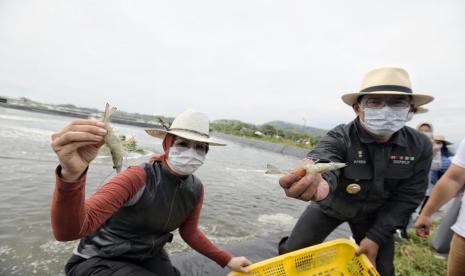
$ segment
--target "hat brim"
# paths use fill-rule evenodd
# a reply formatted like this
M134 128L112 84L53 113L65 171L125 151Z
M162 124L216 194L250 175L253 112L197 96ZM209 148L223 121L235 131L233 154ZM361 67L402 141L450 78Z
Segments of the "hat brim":
M181 130L173 130L151 129L145 129L146 133L154 137L162 139L169 133L186 139L195 141L200 142L207 143L212 146L227 146L225 145L227 144L222 141L215 139L203 136L202 135L187 131Z
M429 110L429 109L422 107L418 107L415 112L415 114L423 114L428 112Z
M344 103L351 106L357 103L357 99L361 96L366 95L398 95L411 96L412 98L412 104L416 107L420 107L418 106L424 105L434 100L434 97L432 96L427 95L423 94L414 94L402 92L390 91L376 91L374 92L363 92L349 93L345 94L341 97Z
M446 140L440 139L435 139L433 138L434 141L438 141L442 142L446 145L449 145L454 144Z
M454 144L448 141L442 140L432 139L435 141L439 141L444 143L445 145L449 145Z

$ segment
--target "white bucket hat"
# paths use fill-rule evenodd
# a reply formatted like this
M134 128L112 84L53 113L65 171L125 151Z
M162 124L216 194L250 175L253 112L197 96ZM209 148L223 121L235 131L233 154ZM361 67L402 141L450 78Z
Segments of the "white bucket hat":
M431 130L432 133L434 131L433 124L429 122L423 122L419 123L416 127L416 130L418 130L423 126L425 125L428 126Z
M413 94L410 79L407 71L401 68L378 68L367 73L363 79L361 88L359 92L344 94L341 99L347 104L351 106L356 103L358 98L361 96L369 94L394 95L406 95L412 97L412 104L416 107L426 104L432 101L434 97L422 94Z
M191 109L187 109L186 111L177 116L168 130L158 129L148 129L144 130L150 135L162 139L169 133L186 139L201 142L207 143L213 146L225 146L226 144L221 141L214 139L210 138L209 133L209 122L208 118L205 114L195 111Z

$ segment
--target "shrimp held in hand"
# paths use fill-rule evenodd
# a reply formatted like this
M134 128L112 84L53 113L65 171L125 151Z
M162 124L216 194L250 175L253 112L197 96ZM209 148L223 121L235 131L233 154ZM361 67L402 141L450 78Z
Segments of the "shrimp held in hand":
M270 164L267 164L267 169L266 174L288 174L290 173L298 175L302 177L308 174L313 174L311 175L319 174L346 167L348 165L345 163L330 162L328 163L318 163L318 161L309 160L312 162L308 162L302 166L297 168L293 170L282 170Z
M106 145L110 150L114 167L113 167L118 174L122 170L123 155L123 145L121 141L114 132L112 128L109 123L110 123L110 118L115 111L116 111L116 107L111 107L107 102L103 119L104 127L107 131L107 135L103 138Z

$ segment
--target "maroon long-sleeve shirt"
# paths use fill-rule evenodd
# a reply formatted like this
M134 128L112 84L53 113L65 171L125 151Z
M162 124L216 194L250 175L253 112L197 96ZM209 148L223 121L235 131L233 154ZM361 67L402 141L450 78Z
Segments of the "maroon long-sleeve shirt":
M78 181L68 182L61 177L61 168L59 165L56 171L56 185L52 200L51 217L51 222L54 235L57 240L64 241L74 240L88 235L94 232L107 220L123 206L127 201L135 196L137 192L145 188L146 173L144 169L138 166L130 167L113 178L89 198L85 200L85 191L86 177L85 173ZM230 254L222 250L212 243L198 227L199 218L203 202L203 191L194 209L184 223L179 227L179 232L184 241L193 249L213 260L221 266L225 267L232 257Z

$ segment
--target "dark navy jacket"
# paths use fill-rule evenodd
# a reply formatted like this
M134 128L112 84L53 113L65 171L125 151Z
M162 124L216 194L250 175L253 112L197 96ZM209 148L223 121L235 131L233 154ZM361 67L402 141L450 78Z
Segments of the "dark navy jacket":
M380 244L391 237L396 228L402 228L408 221L411 214L423 200L428 184L428 175L432 158L432 145L430 140L424 135L409 127L404 127L393 135L389 141L381 144L376 142L361 126L358 118L346 125L340 125L331 130L327 134L307 156L323 160L347 163L347 168L323 174L330 186L330 195L319 203L325 213L342 220L349 220L355 217L366 216L376 216L375 223L367 233L367 237ZM361 188L360 192L352 194L347 191L347 186L351 184L358 184Z

